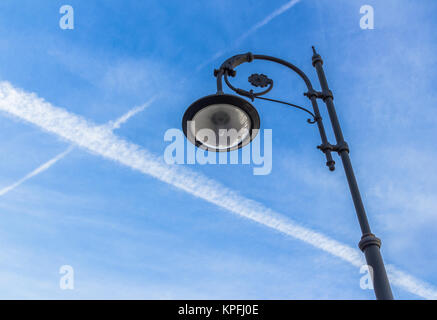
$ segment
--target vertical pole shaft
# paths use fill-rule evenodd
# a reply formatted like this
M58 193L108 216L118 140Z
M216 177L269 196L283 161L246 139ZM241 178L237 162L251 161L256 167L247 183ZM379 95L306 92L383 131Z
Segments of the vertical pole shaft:
M358 219L362 233L362 237L358 247L364 252L367 263L370 267L371 275L373 272L373 282L375 295L377 299L388 300L392 300L393 296L380 250L381 241L372 234L354 173L349 155L349 149L344 139L343 135L334 106L332 93L329 89L325 74L322 66L323 62L321 58L313 48L314 54L312 60L317 73L322 90L322 95L328 111L336 139L337 146L337 150L341 158Z
M321 138L322 142L322 144L328 144L328 142L324 127L320 113L316 99L314 96L310 96L310 100L311 100L314 112L315 117ZM332 158L331 152L329 150L325 152L326 160L326 164L331 172L335 170L335 162Z

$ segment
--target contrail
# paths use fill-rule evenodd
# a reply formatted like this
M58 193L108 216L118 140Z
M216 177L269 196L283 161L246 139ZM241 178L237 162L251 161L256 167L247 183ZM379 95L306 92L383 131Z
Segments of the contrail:
M142 111L149 106L155 101L156 97L152 97L152 98L142 105L134 108L130 110L113 122L110 122L109 125L112 129L112 130L120 128L120 126L126 122L133 116Z
M392 265L386 265L387 272L391 283L405 290L424 298L432 300L437 300L437 289L430 285L398 269Z
M238 38L235 42L235 44L238 44L262 27L269 23L272 20L278 16L282 14L291 8L295 5L301 1L299 0L291 0L279 8L274 11L266 17L261 21L253 26L246 32Z
M75 148L71 145L68 149L46 162L31 172L19 180L12 184L0 190L0 196L4 196L3 195L19 186L26 181L51 167L53 165L58 161L65 157L68 154Z
M112 160L167 183L192 195L205 200L238 215L259 223L280 232L295 238L340 258L356 267L361 267L365 262L362 256L361 252L326 236L320 233L304 227L255 201L246 198L219 183L185 167L166 165L163 159L152 154L144 148L117 137L109 128L96 125L80 116L71 113L63 109L54 106L33 94L16 89L9 82L0 82L0 109L20 119L33 124L46 131L54 134L93 153ZM428 284L422 282L405 273L390 266L389 273L391 281L396 285L412 293L428 299L437 299L437 289Z
M0 190L0 197L16 188L28 180L37 175L45 171L57 162L63 158L74 150L74 146L70 145L66 150L61 153L57 155L17 181L10 185ZM117 120L109 122L107 125L112 130L120 128L121 125L128 121L131 117L147 108L155 100L155 96L142 105L134 108L130 110L119 118Z
M246 32L236 39L231 46L231 48L237 46L239 44L248 37L267 24L272 20L278 16L284 13L295 5L301 1L299 0L291 0L280 7L271 13L262 20L253 26ZM228 49L219 51L215 54L209 59L196 67L196 71L198 71L208 64L214 61L227 52L230 48Z

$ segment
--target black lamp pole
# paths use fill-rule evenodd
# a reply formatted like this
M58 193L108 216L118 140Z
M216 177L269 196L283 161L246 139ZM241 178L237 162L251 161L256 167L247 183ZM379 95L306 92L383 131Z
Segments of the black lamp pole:
M292 64L288 62L274 57L262 55L242 54L234 56L225 61L218 70L214 73L217 78L217 95L223 94L222 85L222 77L230 88L240 95L248 97L253 100L257 98L285 104L298 108L307 112L312 115L313 119L308 119L308 123L317 123L322 142L318 147L325 155L327 160L326 164L331 171L335 170L335 163L332 158L331 152L337 152L341 158L347 179L362 233L361 240L358 245L365 255L367 263L371 268L371 273L373 273L373 282L376 299L392 300L393 296L380 251L381 241L371 231L354 173L349 155L349 148L344 139L335 109L333 101L333 95L329 88L322 65L323 63L321 56L317 53L313 47L312 63L317 72L322 91L320 92L314 90L310 81L303 71ZM313 108L313 112L301 107L287 102L261 97L272 89L273 81L266 76L261 74L254 74L249 77L249 82L253 85L259 87L268 87L264 91L256 93L233 87L227 78L236 74L234 68L243 63L255 60L266 60L281 64L291 69L299 75L304 81L309 91L303 94L310 99ZM317 103L317 99L322 99L326 105L336 139L336 145L332 145L328 142L324 127Z
M326 105L336 139L337 146L345 146L342 148L340 147L337 151L341 158L347 179L362 233L361 241L358 243L359 247L364 253L366 258L367 264L373 268L373 279L375 295L377 299L393 300L393 297L388 279L382 257L380 252L381 240L374 235L371 231L358 186L354 173L349 155L349 151L346 143L338 120L333 101L333 97L328 85L322 65L323 61L313 48L314 54L312 58L312 64L316 69L324 97L324 101Z

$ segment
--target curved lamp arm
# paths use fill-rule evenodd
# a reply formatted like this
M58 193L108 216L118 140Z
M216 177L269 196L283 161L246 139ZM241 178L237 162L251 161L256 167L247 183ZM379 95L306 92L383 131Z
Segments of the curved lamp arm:
M326 134L316 99L320 96L314 89L309 79L303 71L291 63L275 57L264 55L255 55L249 52L248 53L236 55L224 61L218 70L214 70L214 74L217 78L217 94L223 94L223 88L222 79L224 78L225 82L229 88L238 94L250 98L252 101L256 98L283 104L289 105L309 113L314 118L306 120L310 123L317 123L321 138L323 144L317 147L324 152L327 161L326 164L332 172L335 170L335 163L332 158L330 145L327 139ZM273 87L273 80L262 74L254 74L249 77L249 82L253 85L259 87L266 87L268 88L260 92L247 91L239 88L235 88L228 80L228 76L234 77L236 74L235 68L240 65L247 62L251 62L254 60L265 60L277 63L287 67L299 75L301 79L305 82L308 92L304 94L312 101L313 113L307 109L297 105L279 100L261 97L260 96L269 92ZM314 47L313 48L314 53L316 55Z

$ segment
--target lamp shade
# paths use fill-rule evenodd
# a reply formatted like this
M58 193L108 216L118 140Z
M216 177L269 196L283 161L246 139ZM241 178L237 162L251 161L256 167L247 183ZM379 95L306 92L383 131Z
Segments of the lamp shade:
M234 95L224 94L214 94L202 98L194 102L186 111L183 117L182 125L184 133L190 142L201 148L209 151L222 152L235 150L241 148L251 142L256 136L260 126L260 121L258 113L254 107L246 100Z

